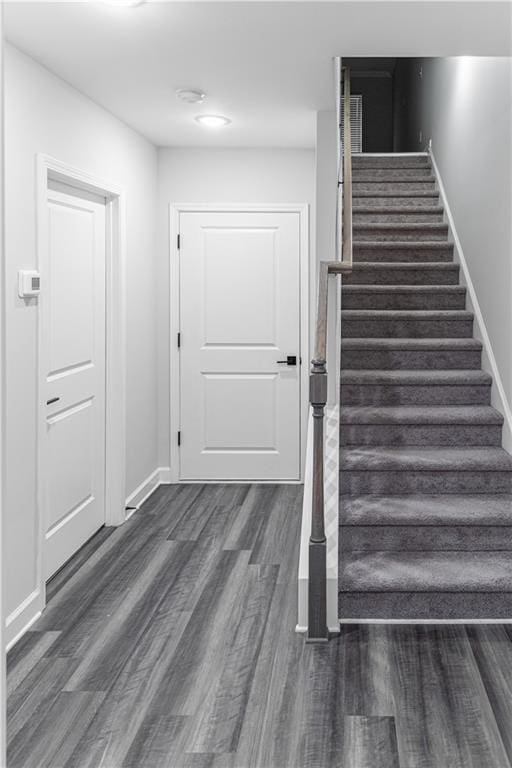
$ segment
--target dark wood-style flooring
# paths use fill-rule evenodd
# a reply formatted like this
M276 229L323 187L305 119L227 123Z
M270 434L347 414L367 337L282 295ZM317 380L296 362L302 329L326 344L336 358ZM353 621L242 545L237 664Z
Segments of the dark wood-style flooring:
M158 768L498 768L510 768L512 757L512 628L505 626L348 626L327 646L308 646L296 632L296 577L302 489L296 486L187 485L160 487L123 528L101 532L99 539L77 555L51 586L52 599L42 617L8 655L8 768Z

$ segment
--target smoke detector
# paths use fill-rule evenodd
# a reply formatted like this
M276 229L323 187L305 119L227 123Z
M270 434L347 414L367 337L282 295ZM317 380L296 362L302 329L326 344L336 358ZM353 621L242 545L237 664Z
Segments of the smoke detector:
M198 90L192 89L177 89L176 94L177 98L187 103L194 104L203 102L206 96L203 92Z

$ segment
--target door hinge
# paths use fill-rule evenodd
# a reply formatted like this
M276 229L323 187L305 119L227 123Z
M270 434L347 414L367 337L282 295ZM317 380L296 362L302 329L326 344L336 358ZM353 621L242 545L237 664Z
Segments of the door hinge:
M178 431L177 436L177 442L178 448L181 444L181 431Z
M181 334L179 331L177 334L177 347L180 348L181 346Z
M179 250L181 246L181 238L180 234L177 234L177 249Z

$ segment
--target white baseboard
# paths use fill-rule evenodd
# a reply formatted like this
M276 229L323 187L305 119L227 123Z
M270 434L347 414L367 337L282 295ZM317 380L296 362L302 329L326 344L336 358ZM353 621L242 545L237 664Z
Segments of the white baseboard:
M166 467L159 467L152 472L126 499L126 506L138 509L160 484L167 484L171 482L170 477L170 468Z
M485 323L474 285L472 281L469 269L446 195L442 179L432 149L430 149L430 155L434 172L437 182L442 203L444 208L450 236L454 244L455 261L460 264L462 283L467 287L468 309L473 312L475 320L474 336L483 344L482 357L482 369L493 377L493 383L491 391L491 403L504 416L503 433L503 446L507 451L512 452L512 411L507 398Z
M157 470L159 471L160 481L161 484L170 484L174 482L174 481L170 467L161 467Z
M44 597L40 590L35 590L6 618L5 633L6 650L10 649L35 622L40 616L45 606ZM126 499L126 505L138 509L157 487L161 484L170 482L170 468L162 467L153 471ZM129 519L135 510L126 513L125 521Z
M40 590L36 589L26 597L21 604L13 611L9 615L6 619L5 626L5 635L6 651L13 647L21 637L34 623L40 616L44 607L43 597Z

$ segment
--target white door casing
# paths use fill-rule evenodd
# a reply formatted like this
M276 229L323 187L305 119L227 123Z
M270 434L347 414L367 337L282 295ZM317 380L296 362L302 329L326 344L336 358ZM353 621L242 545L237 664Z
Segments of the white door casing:
M179 211L179 327L181 342L179 353L179 376L180 398L179 425L181 436L179 480L299 480L301 472L300 440L301 430L301 271L304 225L301 207L294 210L230 208ZM296 367L278 363L289 355L297 357Z
M41 292L40 301L42 385L40 389L45 415L41 438L41 498L43 506L43 575L47 580L105 521L105 299L106 251L105 200L89 193L76 192L57 183L48 187L46 220L42 224L47 245L46 257L41 265Z

